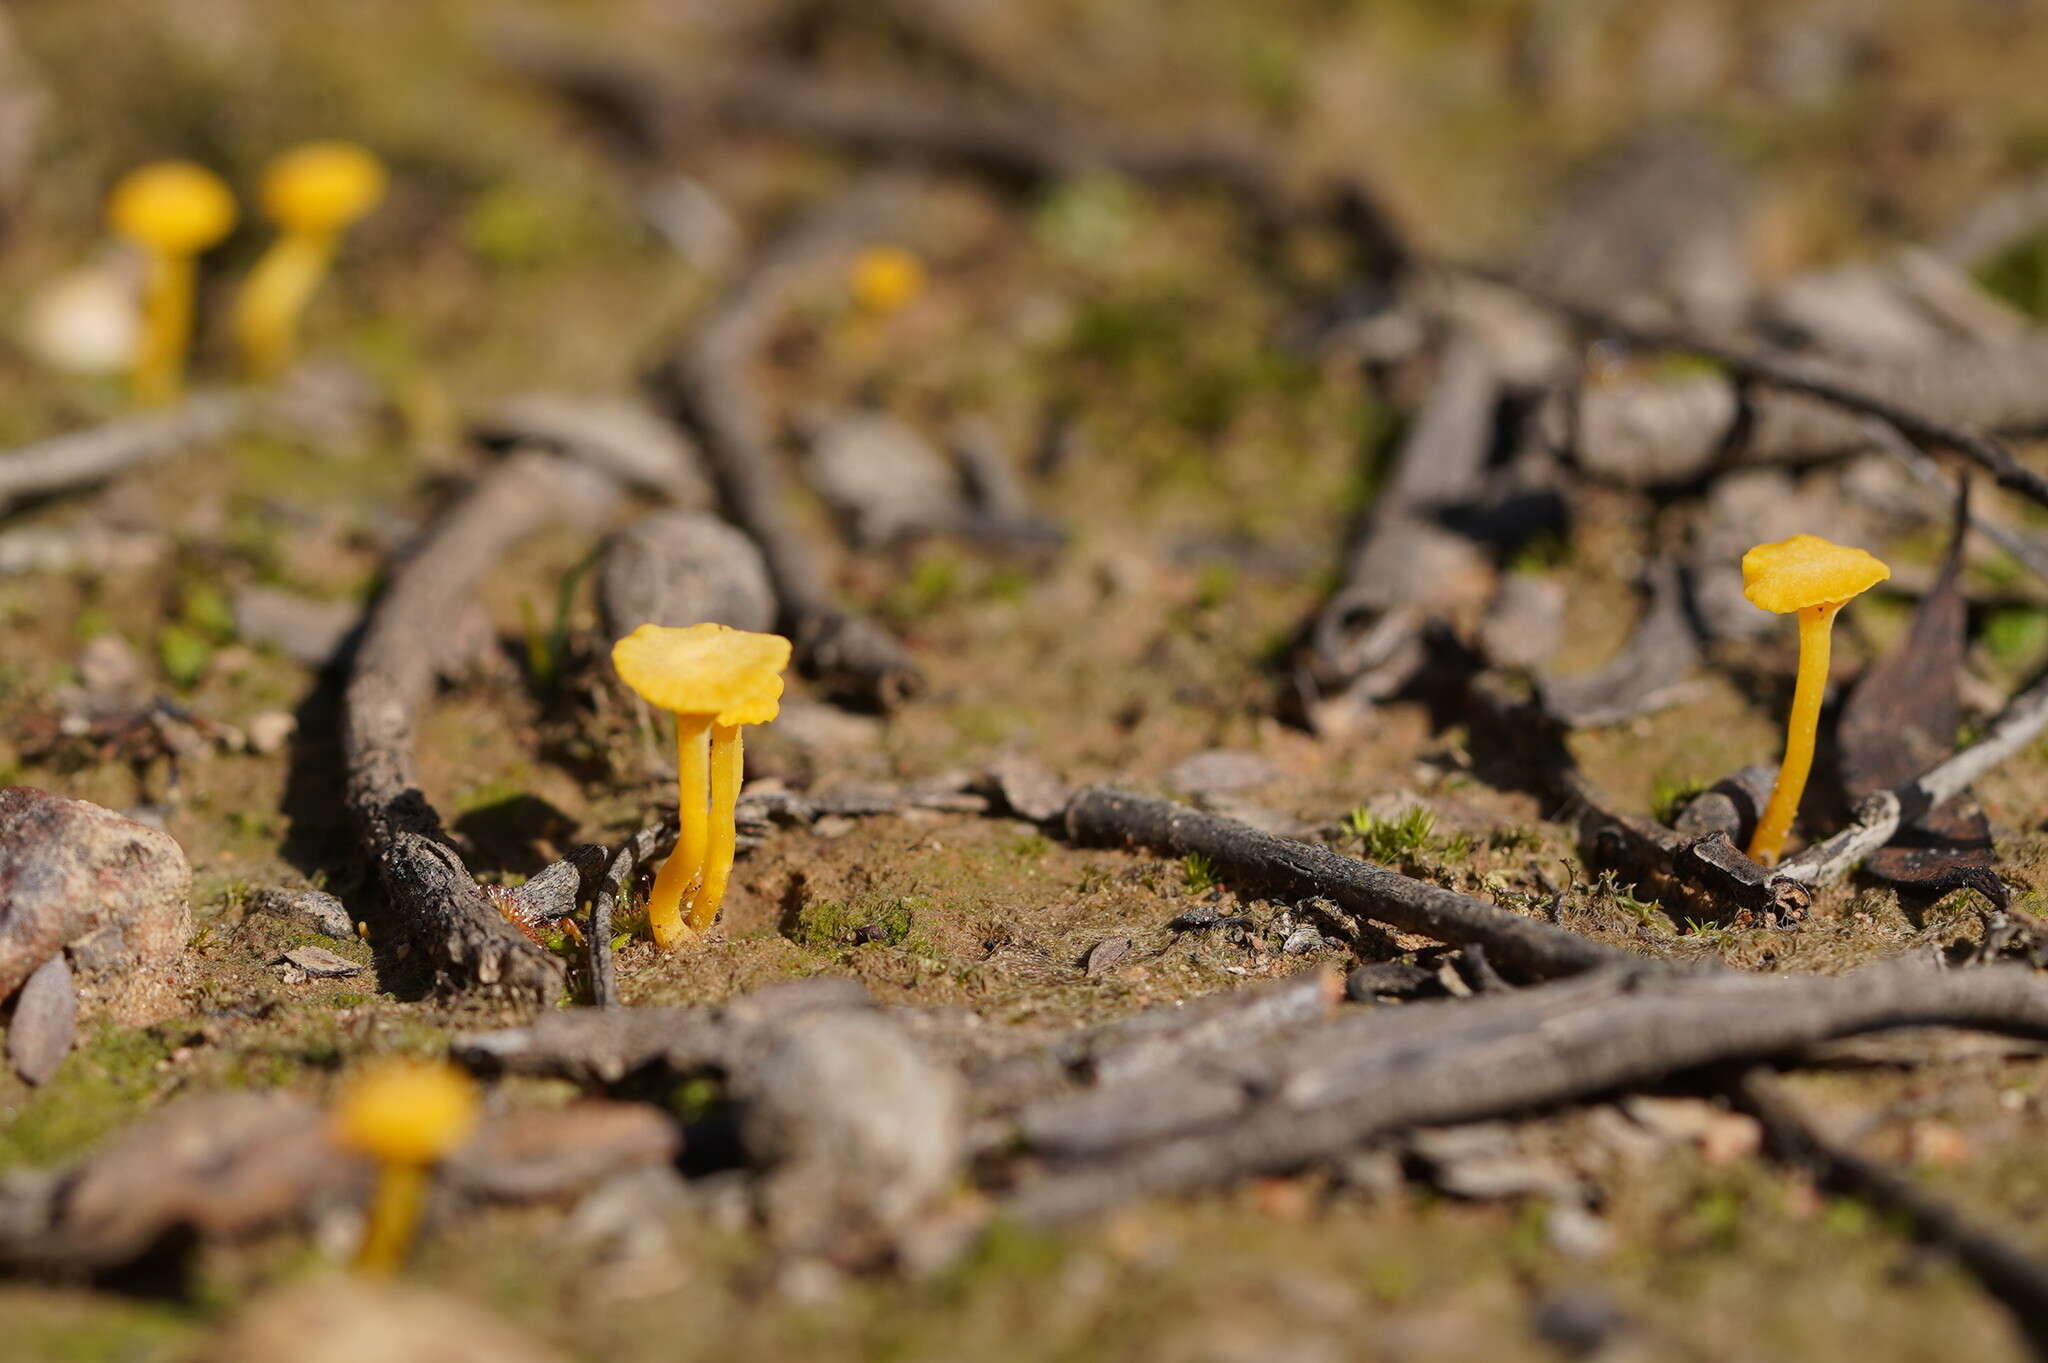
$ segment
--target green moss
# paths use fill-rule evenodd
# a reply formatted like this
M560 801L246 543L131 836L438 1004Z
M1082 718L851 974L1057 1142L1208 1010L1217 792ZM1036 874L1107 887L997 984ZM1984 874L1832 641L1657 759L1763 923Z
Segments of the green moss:
M874 945L896 948L921 956L939 955L921 921L937 913L934 903L922 895L817 900L805 904L798 912L792 937L800 944L820 951Z
M12 1293L0 1297L0 1317L8 1321L4 1340L0 1340L0 1359L55 1363L160 1363L181 1356L198 1326L191 1313L171 1304L99 1294L88 1297L55 1297L40 1300Z
M110 1131L133 1119L155 1088L155 1066L169 1054L170 1045L159 1032L102 1025L65 1060L49 1083L32 1090L13 1088L17 1099L0 1108L0 1168L67 1163Z

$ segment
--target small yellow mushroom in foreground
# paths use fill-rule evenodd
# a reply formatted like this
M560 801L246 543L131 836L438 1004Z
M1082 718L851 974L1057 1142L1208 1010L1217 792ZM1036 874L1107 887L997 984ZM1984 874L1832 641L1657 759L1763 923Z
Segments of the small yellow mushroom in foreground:
M359 1272L388 1277L402 1262L413 1238L423 1204L430 1167L466 1140L476 1124L479 1102L475 1083L461 1071L442 1063L392 1062L360 1075L343 1091L333 1110L333 1131L337 1144L380 1162L380 1173L367 1227L354 1264Z
M1743 555L1744 594L1751 603L1774 613L1798 613L1800 646L1798 672L1788 726L1786 748L1773 789L1747 850L1750 858L1768 867L1776 864L1810 773L1822 699L1829 671L1832 626L1836 614L1847 601L1890 576L1889 566L1862 549L1839 545L1808 533L1753 547Z
M861 311L876 315L884 315L898 310L914 298L922 289L925 277L923 266L917 256L903 247L883 244L866 247L854 257L849 273L850 289L855 304Z
M147 258L143 329L133 360L133 384L138 400L153 404L169 402L180 394L193 321L196 255L221 241L234 226L237 206L227 184L204 167L190 161L167 161L148 164L127 174L114 186L106 210L113 231L139 246Z
M265 170L261 191L264 213L282 229L278 240L256 265L237 300L235 327L244 367L253 378L271 378L288 366L296 352L298 320L330 268L343 230L374 208L384 195L387 176L382 162L365 148L343 141L315 141L295 147L274 159Z
M743 750L738 726L772 721L777 715L792 644L782 636L738 630L721 624L705 623L682 628L644 624L613 645L613 665L624 682L650 703L678 716L679 837L676 849L658 872L646 907L655 945L665 950L714 922L730 875L736 842L735 808L743 773ZM689 909L687 924L682 909L687 898Z

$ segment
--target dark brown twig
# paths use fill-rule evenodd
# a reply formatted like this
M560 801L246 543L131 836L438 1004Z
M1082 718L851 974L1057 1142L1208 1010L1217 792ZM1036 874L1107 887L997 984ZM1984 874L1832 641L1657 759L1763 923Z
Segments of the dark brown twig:
M1083 789L1070 800L1064 817L1067 836L1079 845L1140 846L1171 856L1198 854L1212 861L1221 876L1245 887L1299 901L1322 896L1353 914L1456 945L1482 944L1497 969L1517 980L1541 980L1638 958L1549 923L1521 917L1491 904L1315 845L1274 837L1242 823L1171 802L1098 786Z
M430 693L439 640L449 634L478 583L519 539L565 514L598 515L617 495L616 484L599 472L550 456L525 452L494 467L436 526L425 544L397 570L374 608L352 664L344 700L346 797L364 853L376 869L388 901L384 923L435 963L442 987L457 990L492 988L517 996L551 1000L560 994L560 966L519 932L474 880L447 839L438 816L418 785L414 762L416 715Z
M679 352L653 378L654 393L674 418L695 434L730 519L752 536L762 551L778 600L783 630L791 636L800 669L883 707L891 706L922 687L921 673L899 640L870 619L848 613L836 603L812 548L787 517L766 405L753 376L755 363L794 288L821 265L851 248L885 219L904 188L896 181L876 179L838 198L765 247L748 270L711 307Z

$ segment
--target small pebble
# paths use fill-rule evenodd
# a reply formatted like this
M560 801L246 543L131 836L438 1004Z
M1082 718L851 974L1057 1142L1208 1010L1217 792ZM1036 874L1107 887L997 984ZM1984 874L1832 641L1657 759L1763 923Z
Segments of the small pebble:
M282 751L297 729L297 720L292 714L282 711L264 711L251 718L247 727L247 741L249 749L256 754L268 756Z

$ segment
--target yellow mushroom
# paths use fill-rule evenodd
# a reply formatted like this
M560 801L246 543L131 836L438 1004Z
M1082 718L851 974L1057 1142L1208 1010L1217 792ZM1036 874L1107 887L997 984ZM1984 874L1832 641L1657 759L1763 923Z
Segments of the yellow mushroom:
M333 1110L333 1130L336 1143L379 1162L379 1178L367 1225L354 1265L360 1272L387 1277L401 1264L410 1245L423 1205L430 1167L466 1140L475 1125L479 1103L475 1084L461 1071L442 1063L392 1062L360 1075L343 1092Z
M921 291L925 278L923 266L916 255L901 246L885 245L867 246L854 257L849 274L850 290L856 306L865 312L878 316L898 311Z
M377 205L386 190L386 171L380 160L365 148L342 141L315 141L295 147L274 159L265 170L261 191L264 213L281 228L278 240L258 262L237 300L235 330L245 369L256 378L272 377L288 366L296 351L297 321L330 268L342 231Z
M132 377L138 399L161 404L179 396L192 327L196 256L225 237L236 221L235 199L225 182L204 167L190 161L167 161L148 164L127 174L113 188L106 211L113 231L139 246L147 258L143 327L133 360Z
M782 636L737 630L721 624L705 623L682 628L643 624L613 646L613 662L622 680L651 704L678 716L679 834L677 847L658 872L646 909L656 945L665 949L714 922L729 878L735 847L734 813L743 771L742 725L771 722L777 715L792 644Z
M1832 623L1845 602L1890 576L1889 567L1869 553L1806 533L1782 541L1758 545L1743 554L1744 595L1754 604L1773 613L1797 613L1799 624L1799 665L1784 754L1772 792L1748 847L1748 856L1766 866L1776 865L1810 772L1823 693L1828 678Z

